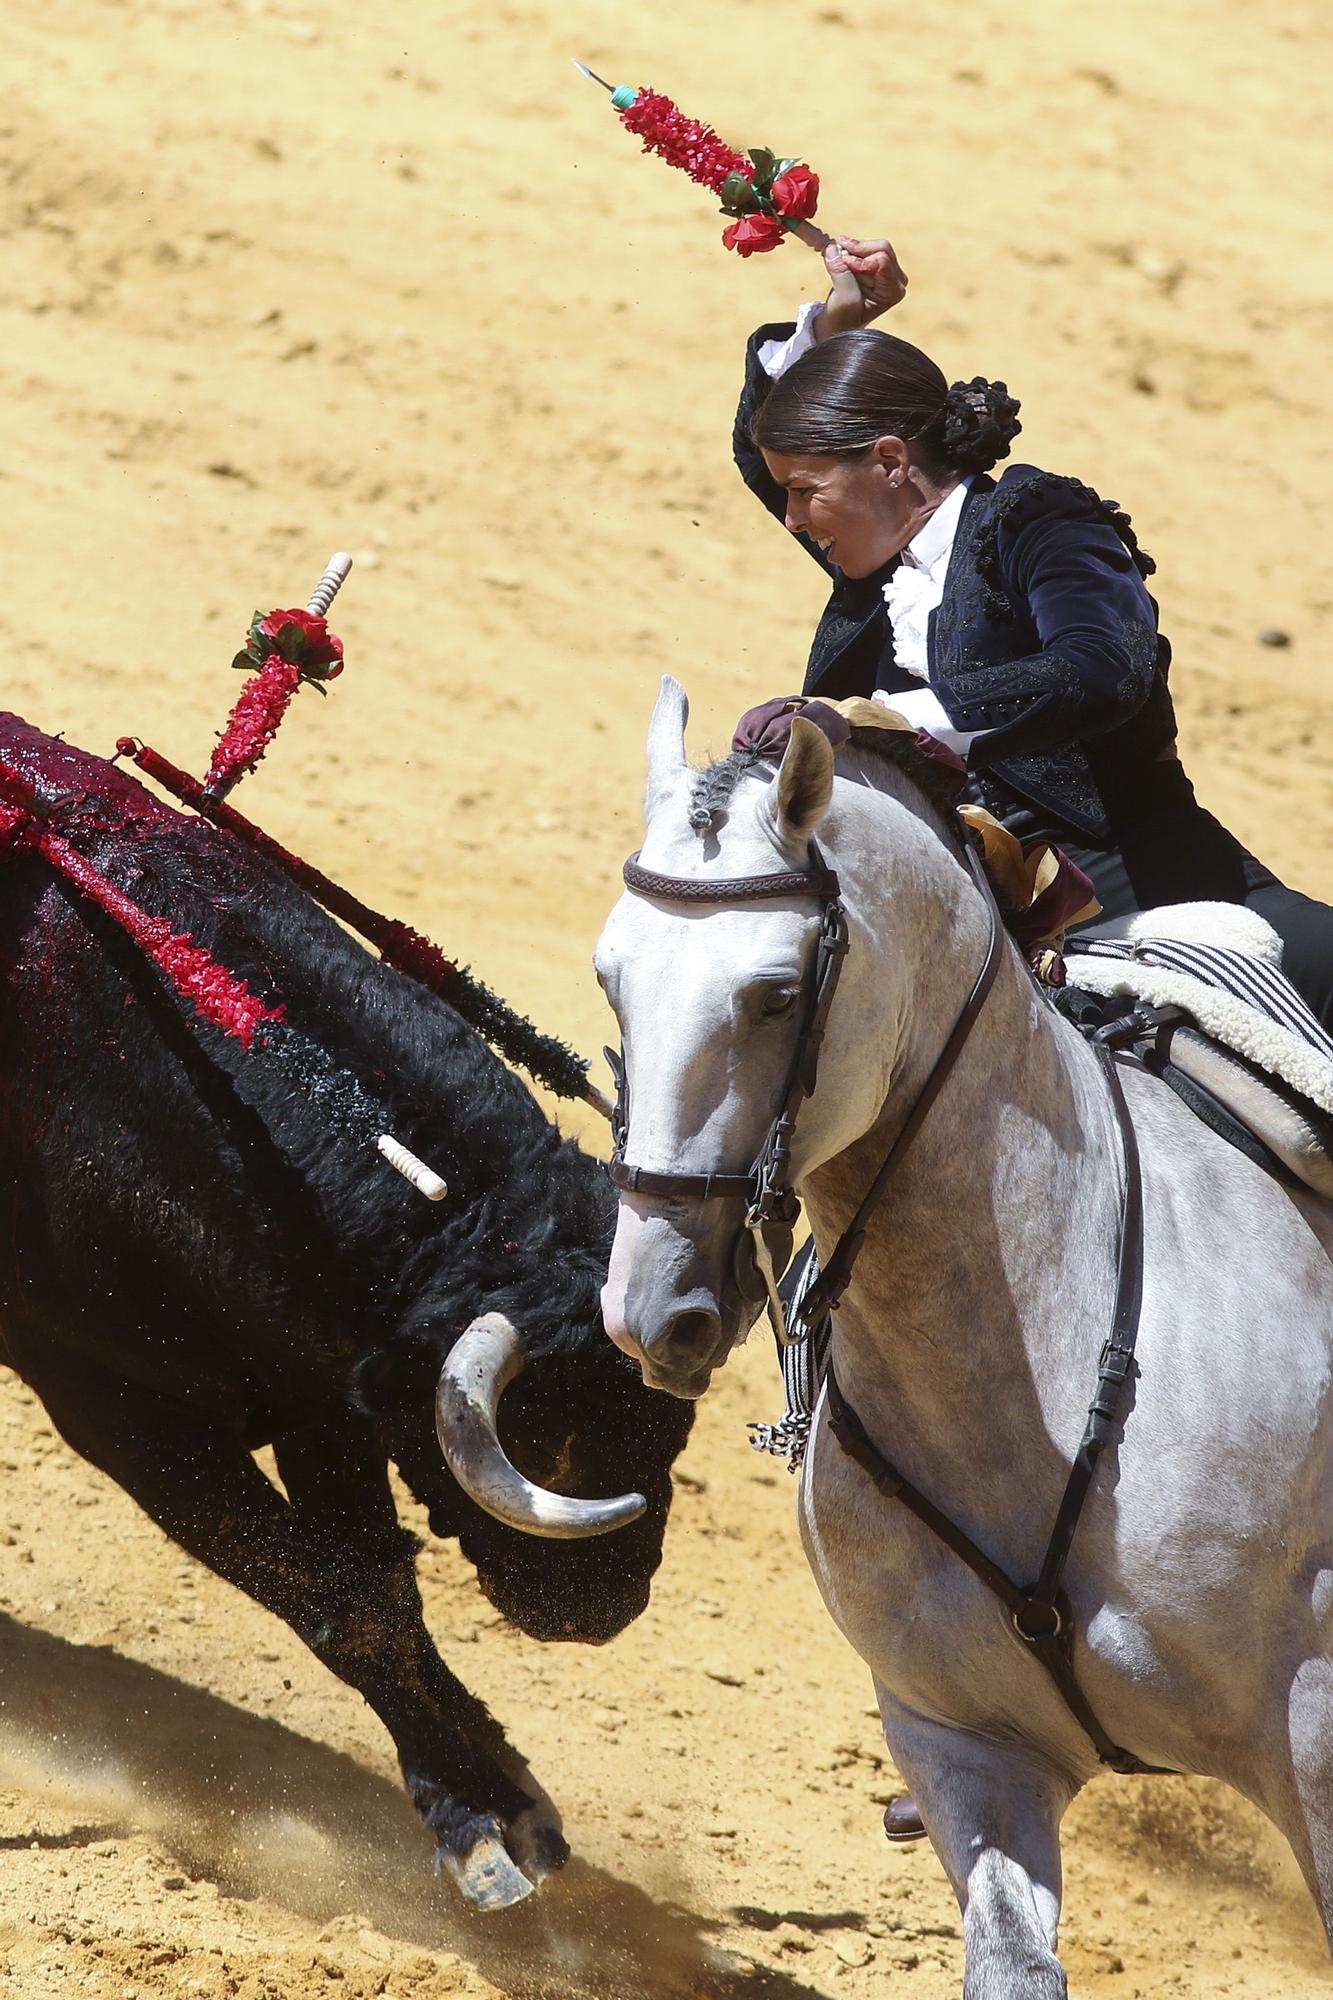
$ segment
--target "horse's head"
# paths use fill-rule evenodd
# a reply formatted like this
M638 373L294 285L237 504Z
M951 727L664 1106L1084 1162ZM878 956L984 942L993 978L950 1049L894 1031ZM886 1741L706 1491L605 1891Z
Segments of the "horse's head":
M682 1397L696 1398L762 1309L765 1293L757 1271L744 1188L789 1094L815 989L822 922L827 936L828 895L817 892L819 855L837 872L851 941L818 1055L817 1086L801 1104L791 1135L790 1184L796 1186L878 1124L896 1074L911 1063L917 1034L911 1005L923 958L940 953L957 914L964 876L931 808L909 780L869 769L879 762L852 751L837 773L827 736L798 716L780 764L743 751L701 774L685 760L685 691L667 678L650 726L647 829L635 887L617 902L596 950L596 971L620 1022L626 1071L621 1208L602 1308L610 1336L641 1362L645 1381ZM811 884L777 897L728 892L728 881L808 870ZM702 1185L706 1175L736 1178L720 1192ZM656 895L644 871L676 882ZM814 1083L814 1050L806 1041L805 1082Z

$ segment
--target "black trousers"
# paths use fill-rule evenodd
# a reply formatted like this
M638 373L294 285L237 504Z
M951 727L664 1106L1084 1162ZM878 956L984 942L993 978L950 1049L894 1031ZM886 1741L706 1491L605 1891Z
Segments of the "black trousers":
M1283 970L1324 1025L1333 1031L1333 908L1286 886L1195 801L1187 783L1169 804L1146 818L1112 813L1119 836L1116 846L1096 850L1075 844L1068 832L1056 835L1061 847L1092 880L1106 918L1117 918L1177 901L1216 900L1245 904L1266 919L1283 940Z

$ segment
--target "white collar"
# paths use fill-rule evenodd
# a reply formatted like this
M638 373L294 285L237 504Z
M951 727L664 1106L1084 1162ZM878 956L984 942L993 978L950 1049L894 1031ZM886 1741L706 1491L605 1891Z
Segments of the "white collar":
M939 563L950 555L964 503L973 479L969 475L954 487L905 548L904 555L910 558L910 566L932 574Z

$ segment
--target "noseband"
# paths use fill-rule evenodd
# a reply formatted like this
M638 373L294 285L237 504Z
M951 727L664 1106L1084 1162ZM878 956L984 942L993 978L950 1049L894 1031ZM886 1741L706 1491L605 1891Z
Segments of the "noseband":
M811 840L807 868L732 878L681 878L642 868L635 853L623 864L623 881L633 893L687 906L810 897L820 900L820 929L810 978L803 982L805 996L802 1023L780 1105L750 1171L744 1174L667 1172L630 1164L624 1158L630 1110L624 1058L606 1050L617 1085L610 1178L621 1192L696 1198L743 1198L747 1204L744 1224L776 1337L782 1346L803 1338L805 1329L837 1304L849 1284L871 1212L958 1057L995 979L1001 958L1002 932L994 897L983 867L969 843L965 849L968 865L984 897L989 926L986 956L968 999L871 1186L820 1277L799 1302L796 1331L789 1331L777 1284L789 1260L800 1204L790 1180L791 1148L796 1119L803 1102L815 1092L821 1043L850 937L838 879Z

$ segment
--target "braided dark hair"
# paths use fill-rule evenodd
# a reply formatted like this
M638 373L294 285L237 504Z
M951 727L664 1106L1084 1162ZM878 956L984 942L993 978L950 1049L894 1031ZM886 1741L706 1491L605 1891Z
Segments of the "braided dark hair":
M809 454L849 459L863 455L879 437L892 435L917 444L929 470L962 475L986 470L1009 453L1011 442L1021 429L1018 400L1008 394L1007 385L980 377L948 386L940 368L918 348L872 328L833 336L804 355L777 381L751 423L751 437L756 446L786 455Z

